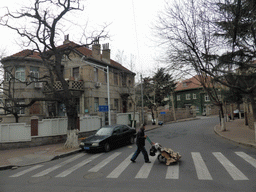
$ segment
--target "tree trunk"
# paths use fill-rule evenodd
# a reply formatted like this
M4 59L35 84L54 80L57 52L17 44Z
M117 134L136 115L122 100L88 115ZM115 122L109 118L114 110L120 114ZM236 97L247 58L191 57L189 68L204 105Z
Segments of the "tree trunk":
M221 118L221 131L226 131L226 125L224 115L223 104L220 104Z
M173 92L171 92L171 93L172 107L174 120L176 123L176 115L175 110L174 101Z
M66 142L64 146L66 148L77 148L79 146L78 139L78 133L79 131L77 127L77 121L78 117L75 105L67 105L66 108L67 109L68 123L67 138Z

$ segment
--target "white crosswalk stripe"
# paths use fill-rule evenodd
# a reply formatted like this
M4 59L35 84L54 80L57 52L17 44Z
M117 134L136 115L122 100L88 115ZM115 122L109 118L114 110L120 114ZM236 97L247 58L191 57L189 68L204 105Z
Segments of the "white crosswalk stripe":
M96 154L98 155L94 155L85 160L70 168L64 171L56 176L54 177L65 177L74 171L78 169L88 163L94 159L95 159L101 155L103 154Z
M40 177L46 175L55 170L75 160L83 156L84 156L84 154L80 154L75 156L74 157L67 160L59 164L45 170L39 173L32 176L33 177Z
M199 180L212 180L212 177L200 153L198 152L191 152L192 156L196 170L197 174Z
M241 152L235 152L235 153L246 161L254 167L256 168L256 159L253 158L246 154L247 153Z
M237 167L220 152L216 152L210 153L210 156L214 156L218 160L220 164L216 165L208 164L207 166L200 152L191 152L191 154L195 168L198 180L213 180L213 179L207 167L208 166L212 166L216 167L221 164L224 168L225 171L227 171L233 180L249 180ZM95 154L93 155L81 153L60 163L48 168L33 175L30 177L39 177L44 176L58 169L62 168L61 172L54 177L61 178L67 176L76 170L87 164L92 161L101 156L103 154ZM141 166L135 175L132 176L133 178L138 179L147 179L151 173L156 161L157 156L150 157L151 163L138 164ZM121 152L114 152L88 170L88 172L99 172L103 168L108 165L115 165L116 158L123 155ZM106 178L118 178L128 167L131 163L130 159L132 158L133 152L109 173L106 173ZM180 165L182 165L178 162L167 167L163 162L162 164L166 169L165 175L165 179L179 179L180 175ZM255 168L256 168L256 160L247 154L243 152L235 152L235 153L241 161L247 162ZM13 178L22 176L38 169L46 165L37 165L9 176ZM76 164L75 160L80 160L78 159L82 157L89 157L86 159L84 159ZM65 168L65 165L70 164L70 168ZM133 169L133 165L129 168ZM106 171L105 169L100 172Z
M39 168L43 166L44 165L38 165L34 166L30 168L23 171L22 171L10 176L11 177L18 177L32 171Z
M120 165L119 163L119 166L114 169L107 177L108 178L118 178L124 170L128 167L131 162L130 160L133 154L134 153L130 154Z
M176 164L169 166L168 165L166 176L165 178L168 179L179 179L179 162L176 163Z
M239 169L235 167L235 165L230 162L222 153L218 152L214 152L213 154L223 166L234 180L248 180L248 179Z
M119 155L122 153L120 152L116 152L110 156L109 157L105 159L97 165L92 168L89 170L87 171L92 172L97 172L102 168L105 166Z
M139 171L135 177L136 178L143 178L143 179L147 178L151 170L156 159L156 155L155 157L150 157L150 159L151 163L144 163L144 164Z

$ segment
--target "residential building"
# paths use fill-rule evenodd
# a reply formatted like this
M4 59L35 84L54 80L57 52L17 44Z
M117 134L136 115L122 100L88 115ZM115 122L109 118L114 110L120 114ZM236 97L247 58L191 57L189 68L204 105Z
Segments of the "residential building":
M218 114L219 110L217 106L213 105L208 94L204 90L203 86L202 85L199 81L199 76L194 76L194 77L182 81L178 83L176 89L175 88L174 100L174 104L176 108L188 108L193 109L195 110L197 115L203 115ZM221 98L221 91L218 97Z
M103 45L103 49L101 51L101 45L97 42L93 44L91 48L85 47L68 40L68 36L65 36L65 40L63 44L57 48L72 50L68 57L64 56L62 62L63 75L65 79L69 84L69 88L76 99L76 105L79 116L93 116L97 115L103 117L103 121L108 121L108 117L107 112L99 112L99 105L108 105L107 72L107 65L109 69L109 79L110 107L111 113L123 113L130 112L134 110L132 99L133 95L135 73L129 70L114 60L110 59L110 50L108 44ZM51 93L50 92L48 86L42 82L36 82L38 78L42 78L44 75L48 75L48 70L43 64L42 60L37 52L28 50L24 50L1 60L5 70L5 82L4 86L8 87L10 83L11 77L15 77L15 81L12 81L13 87L15 91L13 93L15 98L19 99L19 102L27 104L34 98L42 98ZM20 111L20 122L29 120L31 116L37 116L41 119L44 118L66 116L64 104L53 101L39 101L30 107ZM54 86L55 90L62 90L62 86L60 82L56 81L53 86ZM4 117L5 122L12 122L10 114L8 117ZM8 102L8 97L4 96L5 102ZM30 82L29 86L21 82ZM111 119L111 123L116 121Z

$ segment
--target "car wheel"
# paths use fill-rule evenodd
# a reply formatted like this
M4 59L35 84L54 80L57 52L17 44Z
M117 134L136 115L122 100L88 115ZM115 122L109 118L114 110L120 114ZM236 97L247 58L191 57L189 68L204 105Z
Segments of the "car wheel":
M133 136L131 136L130 139L129 143L132 144L136 143L135 142L135 140Z
M110 147L109 143L105 143L104 148L105 152L109 152L110 151Z

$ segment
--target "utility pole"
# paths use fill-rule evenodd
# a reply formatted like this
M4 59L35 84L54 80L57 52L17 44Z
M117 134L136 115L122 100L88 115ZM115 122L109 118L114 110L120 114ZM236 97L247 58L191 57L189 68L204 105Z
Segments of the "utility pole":
M142 110L141 108L142 112L141 110L142 118L142 124L144 124L144 107L143 94L143 84L142 73L141 75L141 91L142 105Z

